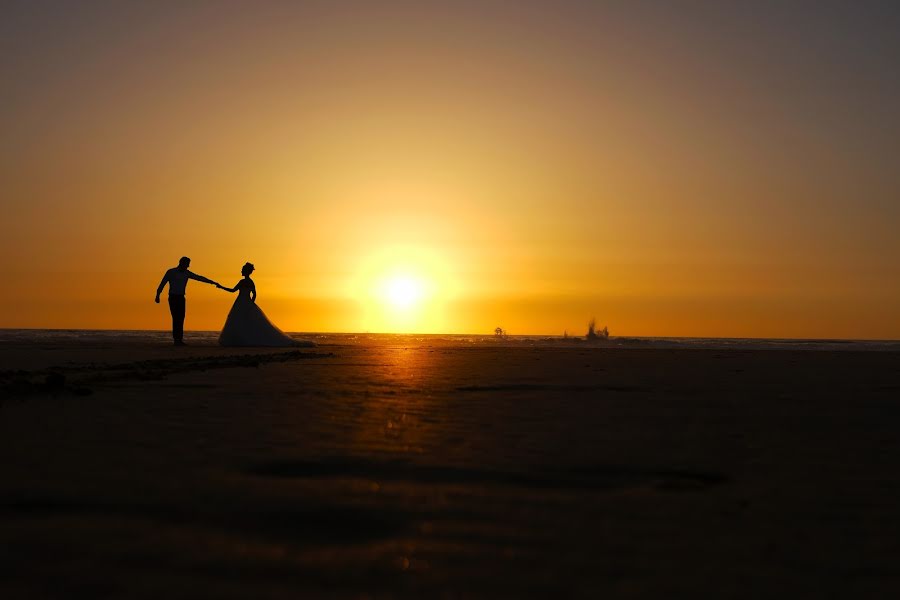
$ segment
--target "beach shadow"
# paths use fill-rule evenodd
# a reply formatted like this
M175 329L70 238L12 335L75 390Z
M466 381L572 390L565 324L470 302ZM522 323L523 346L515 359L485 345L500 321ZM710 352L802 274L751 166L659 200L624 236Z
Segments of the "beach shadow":
M516 384L476 385L462 386L455 388L457 392L469 392L506 391L565 391L569 392L592 391L633 392L646 391L646 388L634 386L621 386L604 384L600 385L554 384L532 384L522 383Z
M299 460L273 461L253 465L246 470L247 474L262 477L312 479L350 478L414 484L443 484L517 487L550 490L600 491L650 487L662 491L695 491L727 483L730 478L720 473L697 471L603 465L594 465L569 469L538 468L525 471L512 471L433 465L421 465L403 461L373 461L362 459L327 458L314 461Z
M0 522L15 523L18 530L29 532L29 544L1 549L3 581L31 585L45 577L45 570L58 574L60 562L89 567L74 581L65 580L58 590L56 581L49 581L47 593L29 597L83 597L73 592L76 588L86 597L129 597L128 577L137 571L160 579L173 578L181 585L187 568L192 575L190 593L178 597L221 597L209 591L221 582L238 582L261 590L271 582L298 587L311 597L333 597L335 589L359 598L365 592L394 590L403 574L393 557L372 550L391 540L406 539L418 532L418 515L403 513L391 507L366 508L291 501L292 505L270 498L246 498L242 501L212 508L184 502L152 503L98 499L78 499L49 495L22 496L0 499ZM335 557L330 553L336 547L344 551ZM105 581L92 581L97 576Z
M186 502L182 504L164 503L149 504L78 499L59 497L29 495L0 501L0 518L31 519L55 519L64 518L90 520L104 519L129 520L154 524L230 532L237 535L312 545L332 543L346 544L367 543L413 532L416 525L411 515L385 507L373 508L327 504L283 505L269 501L248 502L209 509L196 506Z

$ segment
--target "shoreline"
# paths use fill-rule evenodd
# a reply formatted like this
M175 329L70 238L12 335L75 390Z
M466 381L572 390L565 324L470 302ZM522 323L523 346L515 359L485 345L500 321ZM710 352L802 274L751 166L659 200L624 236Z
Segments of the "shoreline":
M668 336L610 335L608 341L635 339L636 340L690 340L766 342L810 342L833 343L900 343L900 338L852 338L780 337L700 336ZM444 333L434 332L428 333L406 332L338 331L284 331L290 335L300 336L349 337L370 336L444 338L477 338L496 339L496 335L488 333ZM69 328L23 327L0 327L0 333L19 332L97 333L109 334L114 333L139 334L169 334L171 330L165 329ZM504 334L503 338L564 340L569 339L590 342L583 334L564 335L547 333L526 333L524 334ZM218 330L186 330L184 334L218 335ZM601 342L606 340L595 340Z

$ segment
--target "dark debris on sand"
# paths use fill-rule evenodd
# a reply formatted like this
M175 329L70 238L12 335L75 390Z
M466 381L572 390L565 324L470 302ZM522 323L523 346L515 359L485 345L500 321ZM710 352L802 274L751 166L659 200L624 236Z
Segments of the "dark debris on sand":
M89 395L94 391L86 385L115 381L142 380L161 380L173 374L223 368L250 367L257 368L265 364L310 359L334 357L334 353L315 353L294 350L287 352L147 360L114 364L94 363L66 366L58 366L32 371L19 370L9 371L0 371L0 400L38 396L56 396L65 395L84 396Z

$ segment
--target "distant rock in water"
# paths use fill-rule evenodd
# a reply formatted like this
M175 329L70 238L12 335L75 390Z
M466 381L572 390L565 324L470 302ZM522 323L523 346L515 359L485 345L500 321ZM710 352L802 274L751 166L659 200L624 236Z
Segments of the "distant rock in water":
M588 331L586 335L586 339L590 341L609 340L609 335L608 329L605 325L601 331L596 331L596 319L592 318L588 325Z

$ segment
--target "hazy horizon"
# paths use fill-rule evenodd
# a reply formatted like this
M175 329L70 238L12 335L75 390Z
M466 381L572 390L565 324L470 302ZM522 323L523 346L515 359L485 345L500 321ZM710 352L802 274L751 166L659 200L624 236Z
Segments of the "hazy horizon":
M609 332L609 340L622 339L723 340L839 342L895 342L900 343L900 339L884 338L794 338L749 336L749 337L711 336L648 336ZM360 335L383 336L437 336L492 338L496 335L492 332L441 332L331 331L284 330L287 334L325 336L356 336ZM171 334L170 329L164 328L155 329L147 328L120 329L116 328L34 328L24 327L18 328L0 327L0 331L50 331L73 332L123 332L158 333L168 338ZM505 332L503 337L514 338L555 338L564 339L565 334L570 339L584 339L586 332L568 332L561 333ZM185 329L186 333L199 334L218 334L220 329Z
M190 4L13 2L4 5L0 75L4 80L0 172L4 195L0 242L12 287L0 300L0 327L162 330L170 323L167 308L152 301L159 279L183 254L192 257L192 271L232 286L246 260L254 263L260 306L284 331L449 333L491 332L497 326L527 335L582 335L592 314L616 336L900 339L900 82L894 62L900 54L900 6L886 2L693 2L679 6L650 2L488 2L284 3L195 2ZM234 296L193 281L187 291L187 330L221 329Z

